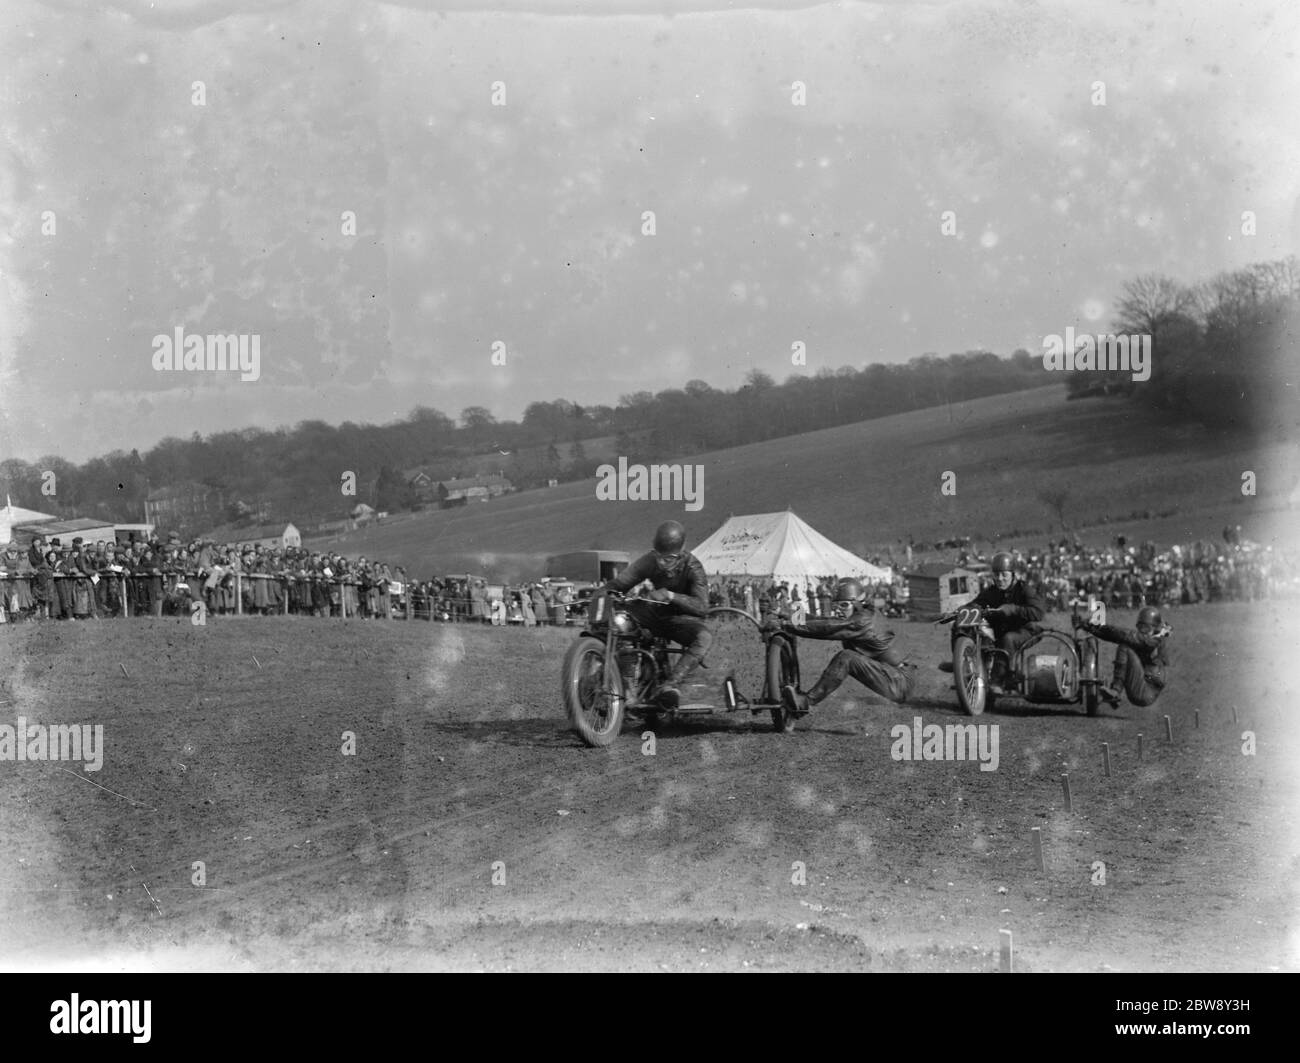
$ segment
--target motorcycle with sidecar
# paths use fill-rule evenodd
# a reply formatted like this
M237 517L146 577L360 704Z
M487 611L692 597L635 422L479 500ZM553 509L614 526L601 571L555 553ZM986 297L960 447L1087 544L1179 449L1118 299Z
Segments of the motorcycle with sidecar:
M987 618L991 610L967 604L940 617L935 623L952 625L951 665L958 702L966 713L975 717L993 706L998 697L1016 697L1035 704L1083 704L1088 716L1097 716L1101 698L1101 686L1098 638L1084 632L1066 632L1034 624L1032 636L1011 653L999 648Z
M662 603L610 591L592 595L584 629L565 654L562 670L563 698L572 727L587 745L608 746L618 737L626 714L639 716L651 729L677 717L747 711L752 715L768 711L775 730L790 734L795 721L786 714L779 695L783 685L799 683L799 664L795 639L764 627L745 611L722 605L709 610L706 621L713 633L713 645L695 680L682 689L692 697L669 709L659 698L681 648L647 630L626 606L635 601L651 608L668 608ZM759 693L751 700L745 688L759 688Z

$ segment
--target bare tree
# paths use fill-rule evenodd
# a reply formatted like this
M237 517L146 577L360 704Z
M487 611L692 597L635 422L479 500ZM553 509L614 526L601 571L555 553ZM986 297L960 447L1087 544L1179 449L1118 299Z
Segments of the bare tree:
M1039 489L1036 497L1045 504L1056 517L1063 531L1069 530L1065 517L1065 509L1071 494L1070 489L1066 486L1053 485Z
M1116 330L1122 333L1143 333L1151 335L1154 343L1162 325L1176 317L1193 315L1198 308L1195 293L1169 277L1157 274L1144 274L1125 282L1117 309Z

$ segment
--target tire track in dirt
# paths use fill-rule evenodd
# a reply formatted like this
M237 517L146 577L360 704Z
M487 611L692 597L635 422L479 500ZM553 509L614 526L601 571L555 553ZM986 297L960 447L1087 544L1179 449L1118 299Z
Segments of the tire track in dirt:
M509 833L534 830L532 810L542 798L558 796L570 783L550 777L541 784L453 815L421 820L406 829L388 830L386 824L440 798L434 797L393 810L334 822L338 829L367 827L375 832L401 864L400 876L429 876L428 868L444 866L450 860L473 865L457 875L435 874L433 887L423 893L449 898L487 876L487 862L450 856L445 852L447 833L457 826L498 823ZM359 857L367 846L354 846L306 865L281 867L232 884L227 876L222 894L208 896L202 910L206 913L247 905L274 909L280 897L334 887L330 877ZM625 801L629 782L647 769L638 751L635 759L599 774L600 789L590 790L591 779L584 782L583 802L610 810L584 821L584 830L599 837L617 837L616 825L630 816ZM556 819L556 827L527 842L511 841L498 847L508 852L513 879L530 867L542 867L562 845L561 834L570 830ZM712 766L708 778L709 789L724 789L754 772L742 748L739 762L725 769ZM713 829L707 821L699 821L696 827L680 829L665 860L708 836ZM677 766L671 776L658 776L664 786L678 785L698 769L695 762ZM726 856L744 847L738 840L721 851ZM680 856L672 861L687 867L695 862L690 856ZM541 765L534 774L552 774L551 766ZM772 741L784 745L785 739L773 734ZM440 908L449 912L454 905L442 904ZM482 790L468 795L472 801Z

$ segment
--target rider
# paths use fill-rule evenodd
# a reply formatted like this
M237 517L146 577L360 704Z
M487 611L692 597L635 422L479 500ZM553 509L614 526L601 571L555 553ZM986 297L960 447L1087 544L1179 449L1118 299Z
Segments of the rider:
M915 677L915 665L906 664L892 646L893 632L877 632L874 622L875 612L868 601L862 584L857 579L843 579L836 584L834 596L835 618L815 619L801 625L780 620L779 629L785 634L798 637L841 641L844 648L833 657L814 686L804 694L791 684L782 688L781 697L787 713L795 717L803 716L837 689L847 676L851 676L874 692L894 702L902 703L911 695Z
M991 561L994 583L979 593L967 606L973 608L983 608L986 612L986 618L993 631L997 647L1006 653L1006 660L1011 660L1018 648L1036 633L1033 625L1044 618L1045 608L1042 599L1023 581L1016 577L1012 555L1006 552L998 552ZM1000 673L1006 665L999 656L994 662L994 669ZM940 665L941 670L952 671L952 665L949 660Z
M1155 607L1147 606L1139 610L1135 630L1090 623L1086 618L1076 615L1072 618L1074 627L1083 629L1102 640L1116 644L1111 685L1101 689L1101 697L1118 708L1120 695L1126 693L1131 704L1143 708L1154 703L1165 686L1168 661L1166 641L1172 630L1163 623L1160 612Z
M665 707L676 708L680 699L680 686L702 661L713 640L704 619L708 614L708 585L703 566L697 558L685 549L686 534L682 523L672 520L661 523L655 532L652 550L635 560L617 576L604 584L604 590L623 593L647 579L654 589L645 596L664 607L659 609L638 601L627 602L627 611L651 634L677 642L684 647L668 679L659 692L659 700Z

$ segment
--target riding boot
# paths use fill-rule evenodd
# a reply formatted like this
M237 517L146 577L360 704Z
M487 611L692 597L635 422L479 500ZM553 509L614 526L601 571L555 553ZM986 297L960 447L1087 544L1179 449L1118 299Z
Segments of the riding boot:
M688 652L683 652L680 656L665 684L660 689L659 700L666 708L676 708L680 701L680 687L701 663L699 658Z
M835 681L829 681L824 673L807 693L799 692L794 685L786 685L781 692L782 701L787 711L791 716L800 717L807 715L812 707L824 700L838 687L839 683Z
M1110 684L1100 686L1098 692L1100 700L1109 704L1114 708L1119 708L1122 696L1126 688L1126 677L1124 669L1121 665L1121 658L1117 655L1112 677Z
M839 682L830 680L824 673L806 694L808 709L829 697L839 686Z

